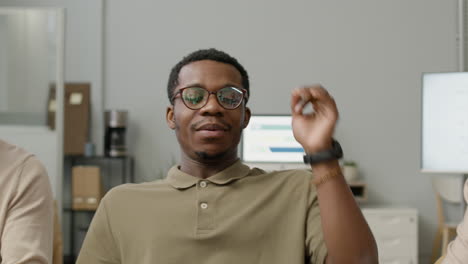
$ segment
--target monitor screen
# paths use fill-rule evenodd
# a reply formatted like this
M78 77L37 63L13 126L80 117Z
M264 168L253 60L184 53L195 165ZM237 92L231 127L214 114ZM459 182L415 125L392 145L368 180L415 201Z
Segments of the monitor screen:
M302 163L303 159L304 151L302 147L295 139L293 135L291 123L292 119L290 115L252 115L248 126L244 129L242 139L242 148L241 155L244 162L257 162L280 163Z
M422 171L433 172L443 172L464 173L468 172L468 72L453 72L451 73L427 73L423 75L422 104L422 120L421 165Z

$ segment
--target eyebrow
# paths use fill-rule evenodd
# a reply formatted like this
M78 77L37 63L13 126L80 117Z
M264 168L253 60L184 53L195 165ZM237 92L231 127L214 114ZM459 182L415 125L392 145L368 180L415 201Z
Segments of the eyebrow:
M202 84L198 83L192 83L194 84L189 84L180 88L180 89L192 87L198 87L207 89ZM238 85L230 83L228 83L226 84L219 89L221 89L227 87L244 88L241 86L239 87Z
M190 84L182 87L180 89L192 87L199 87L204 88L201 84L197 83L192 83L194 84Z

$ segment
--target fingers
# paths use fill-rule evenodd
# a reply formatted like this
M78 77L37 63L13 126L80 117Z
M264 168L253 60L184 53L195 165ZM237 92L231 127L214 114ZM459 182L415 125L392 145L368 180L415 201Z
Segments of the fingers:
M310 102L313 106L315 112L337 112L336 104L332 96L328 92L328 91L319 84L316 85L308 86L294 89L292 92L291 101L291 110L293 114L301 114L306 104Z

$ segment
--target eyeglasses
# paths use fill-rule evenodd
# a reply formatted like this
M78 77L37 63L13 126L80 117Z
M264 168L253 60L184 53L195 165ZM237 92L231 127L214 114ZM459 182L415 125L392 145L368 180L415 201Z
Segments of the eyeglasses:
M206 105L211 94L215 94L218 102L222 107L226 109L231 110L238 108L241 104L243 99L248 100L247 90L239 88L233 87L225 87L215 92L211 92L204 88L198 87L188 87L178 90L173 96L172 100L173 102L180 93L182 101L186 107L193 110L197 110L202 108Z

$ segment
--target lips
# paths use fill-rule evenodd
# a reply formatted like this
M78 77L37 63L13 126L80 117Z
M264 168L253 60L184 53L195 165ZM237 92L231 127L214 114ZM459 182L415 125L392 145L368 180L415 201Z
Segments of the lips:
M196 131L227 131L228 129L229 128L221 124L215 123L206 123L208 124L204 124L196 128Z
M219 123L211 122L202 124L196 126L195 130L198 135L207 140L211 140L224 138L225 137L228 130L230 130L230 126Z

